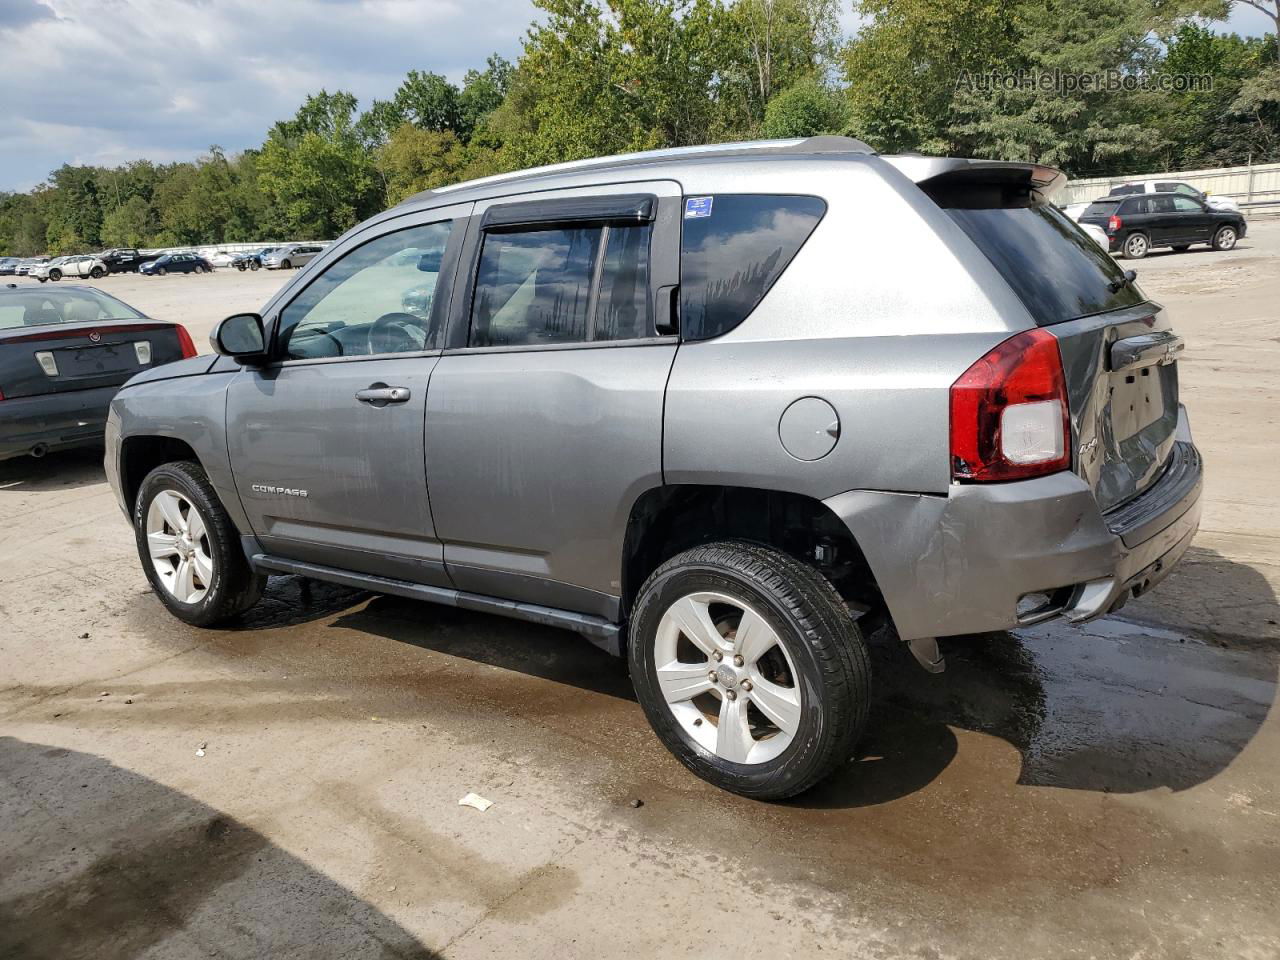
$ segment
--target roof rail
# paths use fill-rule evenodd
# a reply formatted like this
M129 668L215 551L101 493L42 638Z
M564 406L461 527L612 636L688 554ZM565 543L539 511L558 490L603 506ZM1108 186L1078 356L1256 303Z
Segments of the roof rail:
M488 184L601 167L620 166L703 155L717 155L724 156L761 151L780 153L875 153L870 146L853 138L834 136L816 137L746 141L677 147L583 159L525 169L471 180L432 189L407 198L404 203L461 189Z

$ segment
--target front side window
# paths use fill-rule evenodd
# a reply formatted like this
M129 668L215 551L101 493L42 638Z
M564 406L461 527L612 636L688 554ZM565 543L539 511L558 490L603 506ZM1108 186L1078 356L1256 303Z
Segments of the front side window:
M818 197L781 195L719 195L686 199L681 248L681 333L685 340L699 340L719 336L734 328L748 316L789 264L825 213L826 203Z
M452 224L447 221L395 231L363 244L329 265L281 313L279 337L285 359L307 359L412 352L435 348L439 332L439 311L433 310L436 284Z
M1182 183L1175 184L1175 192L1195 199L1199 199L1205 195L1200 191L1188 184Z
M473 301L470 346L531 346L634 339L651 336L649 301L649 254L651 224L574 225L488 233L483 241Z
M1176 210L1179 212L1197 213L1202 211L1200 204L1191 198L1179 195L1172 198Z

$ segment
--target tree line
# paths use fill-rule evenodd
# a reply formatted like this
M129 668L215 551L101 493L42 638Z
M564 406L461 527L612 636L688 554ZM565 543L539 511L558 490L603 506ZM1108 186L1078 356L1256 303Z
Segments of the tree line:
M1280 161L1280 39L1216 34L1208 25L1229 15L1230 0L854 0L863 25L852 38L841 35L836 0L533 0L545 16L529 29L515 64L495 55L456 84L435 73L412 70L388 100L374 100L363 110L353 94L322 90L307 97L293 118L274 123L261 146L232 155L215 146L196 160L162 165L142 159L113 168L63 165L29 193L0 193L0 253L57 254L114 246L165 246L294 237L329 238L414 193L460 180L582 157L707 142L838 133L857 137L886 152L909 151L1049 163L1079 177ZM1163 76L1209 76L1212 89L1168 89L1138 81L1117 89L1040 89L1032 84L970 82L975 77L1065 74L1149 79ZM1270 14L1278 0L1237 0Z

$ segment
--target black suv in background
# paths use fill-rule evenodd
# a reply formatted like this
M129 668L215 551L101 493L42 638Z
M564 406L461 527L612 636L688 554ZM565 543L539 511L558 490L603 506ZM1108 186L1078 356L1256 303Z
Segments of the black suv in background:
M137 272L142 263L155 257L143 257L136 248L111 248L97 255L106 265L110 273Z
M1247 232L1245 217L1237 212L1215 209L1190 197L1177 194L1149 194L1141 196L1112 196L1095 200L1079 218L1080 222L1100 226L1108 236L1109 250L1129 259L1139 259L1146 256L1153 247L1169 247L1178 252L1186 251L1193 243L1207 243L1217 250L1231 250Z

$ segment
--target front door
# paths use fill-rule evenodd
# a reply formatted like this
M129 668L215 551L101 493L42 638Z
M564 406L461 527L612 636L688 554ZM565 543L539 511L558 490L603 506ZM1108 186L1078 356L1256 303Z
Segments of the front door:
M237 490L258 540L271 555L421 583L447 586L425 482L423 427L428 383L439 356L442 321L448 298L435 299L436 282L461 245L462 227L453 222L467 213L467 204L374 226L333 250L325 268L281 296L273 337L273 364L240 372L228 391L227 432Z
M1181 239L1185 242L1199 242L1211 239L1215 217L1199 201L1180 195L1172 197L1180 227Z
M467 271L451 312L450 343L433 376L427 404L426 453L432 504L448 572L458 589L613 618L618 615L623 541L631 507L644 490L661 484L663 395L678 343L669 330L669 308L678 278L680 189L677 183L662 181L543 193L477 204L460 268Z

